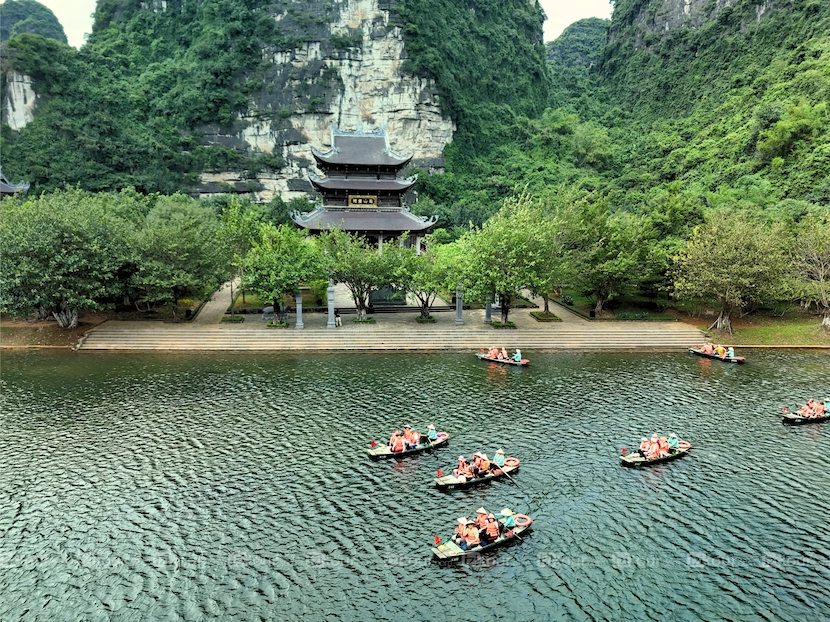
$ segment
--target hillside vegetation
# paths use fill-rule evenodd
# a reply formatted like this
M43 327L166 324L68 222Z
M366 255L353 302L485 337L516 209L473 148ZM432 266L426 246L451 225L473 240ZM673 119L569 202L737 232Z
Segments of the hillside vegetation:
M52 11L47 7L35 0L5 0L0 6L0 42L3 42L16 35L24 33L35 34L67 43L67 39L64 29Z

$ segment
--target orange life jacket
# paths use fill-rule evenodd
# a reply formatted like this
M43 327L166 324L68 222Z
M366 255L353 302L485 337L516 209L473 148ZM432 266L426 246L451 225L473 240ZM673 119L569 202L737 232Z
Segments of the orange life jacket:
M401 436L396 436L393 442L391 449L394 452L400 452L404 450L404 438Z
M479 532L475 525L467 525L467 528L464 533L464 538L468 546L474 546L480 544Z
M411 430L410 439L410 443L416 445L420 444L420 433L414 430Z
M488 520L486 515L479 513L481 514L478 514L474 522L477 527L481 529L485 529Z
M649 440L645 440L641 442L639 449L645 452L647 452L649 448Z
M486 528L487 535L491 538L496 539L499 535L499 528L497 522L493 519L489 519Z

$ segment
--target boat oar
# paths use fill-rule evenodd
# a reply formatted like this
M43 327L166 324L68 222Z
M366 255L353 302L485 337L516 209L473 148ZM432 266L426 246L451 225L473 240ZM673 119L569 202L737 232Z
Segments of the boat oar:
M505 476L515 485L520 488L520 487L505 470L506 465L502 467L500 467L500 469Z

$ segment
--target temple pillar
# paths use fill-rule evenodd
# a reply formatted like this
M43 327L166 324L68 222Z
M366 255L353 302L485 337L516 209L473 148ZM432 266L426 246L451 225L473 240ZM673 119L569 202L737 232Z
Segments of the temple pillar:
M384 235L381 231L378 237L378 249L379 253L382 253L383 247L383 241Z
M484 322L487 324L492 324L492 304L488 295L488 299L485 305L485 318Z
M329 280L329 286L327 290L328 312L327 328L336 328L334 313L335 306L335 290L333 282Z
M304 325L302 315L303 305L302 294L301 292L295 295L296 313L296 320L295 329L303 329Z
M455 325L459 326L464 324L463 317L463 311L462 290L459 284L456 289L456 314Z
M421 255L421 238L420 236L416 236L415 241L416 251L416 255Z

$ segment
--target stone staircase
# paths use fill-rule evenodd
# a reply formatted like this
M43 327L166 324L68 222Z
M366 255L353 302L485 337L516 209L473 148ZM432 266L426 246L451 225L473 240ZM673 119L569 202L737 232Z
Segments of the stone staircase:
M703 336L699 330L681 323L644 322L564 324L540 327L497 330L487 326L438 327L434 325L398 327L363 325L329 329L267 329L260 326L209 326L108 322L90 331L79 345L79 350L232 351L298 351L321 350L344 351L369 350L439 350L476 351L496 345L512 349L517 347L528 352L544 350L681 350L702 342Z

